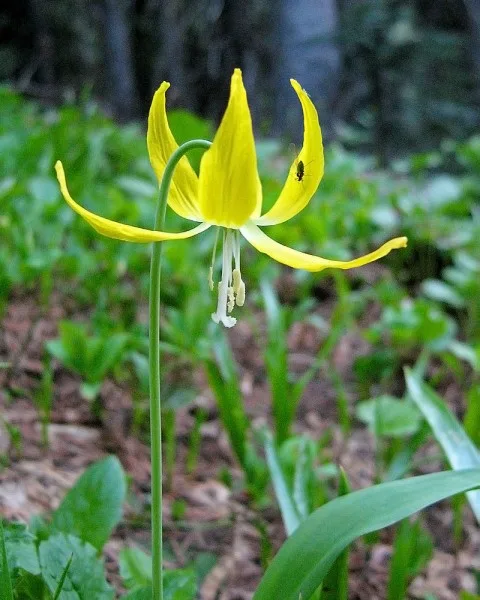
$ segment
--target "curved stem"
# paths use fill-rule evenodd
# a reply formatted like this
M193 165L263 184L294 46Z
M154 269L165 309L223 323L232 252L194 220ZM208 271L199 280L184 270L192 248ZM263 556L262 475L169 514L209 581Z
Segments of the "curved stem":
M162 566L163 556L162 529L162 460L161 425L160 366L159 338L160 330L160 287L162 243L154 243L152 251L150 277L149 324L149 362L150 384L150 414L151 436L151 509L152 531L152 600L163 600ZM178 148L171 156L166 166L160 186L159 198L157 206L154 226L156 230L163 229L170 185L175 167L184 154L194 148L209 148L212 143L205 140L191 140Z

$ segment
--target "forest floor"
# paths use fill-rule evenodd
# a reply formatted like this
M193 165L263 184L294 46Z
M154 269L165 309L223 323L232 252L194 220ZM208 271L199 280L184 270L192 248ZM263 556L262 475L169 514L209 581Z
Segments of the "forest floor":
M0 455L6 457L0 473L0 514L9 519L27 521L35 514L44 514L56 508L66 492L89 464L109 453L116 453L130 477L130 491L123 521L105 547L104 554L109 579L118 591L122 591L117 562L118 552L125 546L138 546L149 551L149 447L131 434L132 408L132 390L111 380L105 381L101 391L101 409L97 416L79 392L80 379L57 364L54 373L54 402L49 428L49 448L42 448L39 414L32 400L43 370L42 356L45 341L56 337L58 321L67 316L72 319L71 307L61 298L54 298L49 308L42 311L32 295L12 297L0 327L0 362L8 365L0 371L0 409L9 428L0 425ZM169 549L167 567L185 566L200 552L210 552L218 559L203 581L199 595L202 600L241 600L250 598L262 574L262 544L257 524L260 516L266 525L273 552L277 551L285 536L279 512L274 504L260 511L255 510L239 484L242 474L232 455L203 373L199 371L192 376L198 393L194 404L177 413L177 452L176 469L170 488L165 491L164 535ZM432 594L439 600L456 600L460 590L475 590L472 569L480 569L480 535L468 506L464 506L464 534L458 546L454 543L451 503L445 502L423 512L421 519L435 542L435 552L426 569L409 586L409 598L420 599ZM335 389L321 379L321 373L309 385L299 407L296 428L317 439L329 429L333 434L329 449L331 461L344 467L354 489L372 485L375 475L374 439L364 425L355 421L351 433L345 438L337 424ZM389 562L392 549L393 529L381 531L373 544L355 542L350 557L350 599L383 600L386 596ZM248 413L253 421L265 420L269 405L269 392L260 352L247 322L241 320L229 336L241 370L241 385ZM292 327L289 338L291 368L300 372L311 364L321 343L318 330L308 325L299 324ZM333 358L349 393L352 408L355 398L352 365L354 358L368 350L368 345L358 332L342 336ZM188 438L193 426L195 405L206 409L208 417L201 430L202 439L197 469L191 476L186 473L185 462ZM461 400L453 380L441 391L452 407ZM427 470L442 469L439 449L432 444L423 451L433 455ZM180 498L186 505L181 519L173 518L172 503ZM230 488L220 482L219 472L227 469L235 484ZM330 307L327 299L322 309L323 316L328 316ZM18 441L11 437L12 428L20 433Z

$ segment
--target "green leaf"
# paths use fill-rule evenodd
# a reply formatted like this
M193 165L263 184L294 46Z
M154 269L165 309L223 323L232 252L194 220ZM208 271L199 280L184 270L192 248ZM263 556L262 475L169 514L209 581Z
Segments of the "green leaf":
M480 445L480 381L471 387L467 394L467 407L464 418L464 426L467 433L475 445Z
M77 371L79 374L84 375L88 368L87 359L87 334L84 327L80 324L68 321L64 321L59 324L60 338L63 349L63 353L65 365ZM60 353L59 359L61 360L62 353Z
M208 380L217 402L221 420L227 432L233 450L242 467L247 471L247 436L248 422L243 403L243 397L239 385L239 378L236 365L225 335L219 334L214 346L215 359L206 359L205 364Z
M319 586L335 560L348 545L358 537L388 526L426 507L447 497L480 486L480 468L462 471L438 473L382 484L358 491L336 499L318 509L300 525L293 535L288 538L268 568L254 595L254 600L270 600L275 597L284 600L298 600L300 596L307 600Z
M163 571L163 600L195 600L197 591L196 582L196 576L194 571L190 569L180 569L176 570ZM152 600L152 591L151 586L144 586L133 591L122 597L124 600Z
M15 588L15 597L22 600L36 600L43 599L45 595L45 585L40 574L38 575L33 575L25 571L21 571L15 580L14 590ZM1 600L1 593L0 598Z
M106 339L99 337L95 337L87 340L88 352L88 373L85 373L86 380L91 383L96 383L102 380L111 369L119 362L128 341L128 336L121 333L111 335Z
M348 600L349 552L348 546L337 558L328 572L323 583L322 590L321 600ZM351 492L350 485L347 477L345 471L341 468L340 473L338 495L340 497L346 495Z
M100 550L108 539L113 529L120 520L122 513L122 505L125 499L126 485L124 473L120 463L116 457L111 456L96 463L88 468L69 491L60 506L53 514L53 527L57 530L67 533L75 534L83 540L91 544Z
M452 340L446 348L446 350L450 351L455 357L466 362L476 371L480 371L480 352L473 347L466 344L457 340Z
M424 382L411 371L406 368L405 375L408 391L411 397L423 414L428 422L436 439L443 449L453 469L480 468L480 452L470 439L461 425L442 399ZM480 491L467 493L468 500L477 519L480 524Z
M13 594L8 562L7 550L6 549L2 520L0 518L0 600L13 600Z
M402 521L397 530L393 546L393 553L390 564L388 587L388 600L404 600L410 580L423 568L431 557L433 552L433 543L429 535L423 530L418 522L412 523L407 519Z
M178 569L172 570L164 571L163 575L164 591L164 600L193 600L196 596L196 575L194 570L190 569Z
M275 436L280 444L288 438L292 420L295 413L296 404L292 398L292 392L288 377L288 358L286 314L279 301L276 293L271 283L263 280L261 286L263 296L267 323L267 341L265 351L265 363L272 399L272 408Z
M126 548L121 550L119 557L120 574L123 580L125 587L130 588L137 586L142 586L151 583L152 575L152 558L144 552L137 548Z
M422 283L422 290L424 294L430 298L450 305L456 308L461 308L465 306L465 302L459 293L450 285L440 280L428 279Z
M290 438L284 445L288 443L292 439L297 441L297 450L295 458L295 464L293 476L292 495L296 509L302 521L311 513L313 508L311 500L311 483L315 472L314 457L311 451L312 440L300 436L296 438Z
M34 575L40 574L40 567L38 562L35 544L35 537L30 533L25 525L20 523L6 523L4 526L4 537L8 560L9 571L12 576L16 569L22 569Z
M299 526L301 519L296 507L295 502L289 490L271 434L268 430L264 432L264 445L267 464L274 488L276 497L278 502L287 536L290 536Z
M29 191L33 198L39 206L42 205L51 204L57 201L59 197L59 188L57 182L53 177L43 176L38 176L30 178L27 185Z
M57 600L113 600L114 592L110 585L106 582L102 560L97 558L97 550L88 543L84 543L76 537L59 533L42 542L39 549L40 564L43 578L50 591L55 594L63 577L63 588L59 595ZM70 568L66 572L66 566L72 558Z
M99 393L102 386L102 382L93 383L83 382L80 386L80 393L82 397L89 402L93 402L97 397Z
M421 415L415 405L409 402L385 395L372 399L358 403L356 410L357 418L368 425L371 430L375 435L380 436L402 437L414 434L418 431L421 421Z

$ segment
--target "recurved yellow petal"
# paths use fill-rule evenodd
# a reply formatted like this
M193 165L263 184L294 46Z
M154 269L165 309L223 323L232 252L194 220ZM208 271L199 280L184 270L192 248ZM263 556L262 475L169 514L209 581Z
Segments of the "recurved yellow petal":
M230 96L227 108L211 147L204 154L201 161L199 188L199 205L202 218L210 223L231 228L239 228L256 212L261 201L261 190L257 167L256 155L250 111L240 69L235 69L231 82Z
M407 237L400 237L390 240L374 251L368 254L353 260L345 261L331 260L300 252L278 243L262 232L258 226L251 222L249 222L240 229L244 237L259 251L266 254L279 262L294 268L317 272L327 268L348 269L359 267L382 258L392 250L406 247L407 243Z
M167 161L178 146L169 127L166 112L165 101L166 91L171 85L167 82L163 82L155 93L150 110L148 120L147 143L151 163L160 184ZM183 156L176 167L169 191L168 204L175 212L181 216L192 220L201 221L198 206L198 179L186 156Z
M279 197L273 206L266 214L254 221L261 226L281 223L293 217L306 206L315 192L323 176L324 170L324 159L321 129L319 124L318 115L314 105L305 91L296 80L290 79L291 83L301 103L304 120L304 135L302 148L290 167L289 174ZM300 161L303 165L303 177L299 166Z
M119 223L99 216L87 210L74 201L69 192L66 182L64 170L61 161L56 161L55 168L61 191L64 198L71 208L76 212L99 233L110 238L131 242L137 242L144 243L156 241L175 240L183 239L191 237L207 229L211 225L204 223L188 231L179 233L171 233L144 229Z

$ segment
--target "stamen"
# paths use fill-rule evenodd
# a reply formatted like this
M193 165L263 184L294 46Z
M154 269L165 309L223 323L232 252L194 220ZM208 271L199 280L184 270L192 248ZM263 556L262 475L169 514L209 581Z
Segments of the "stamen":
M232 264L234 239L233 232L227 229L224 233L223 238L222 276L221 280L218 285L218 300L216 312L212 314L212 319L217 323L222 322L225 327L232 327L236 324L236 319L227 315L227 307L231 311L234 305L233 289L231 285L232 281Z
M214 287L214 281L213 277L214 265L216 257L216 253L217 247L220 228L218 227L217 226L216 231L214 245L212 254L211 265L209 269L209 273L208 280L210 290L213 291Z
M240 307L244 305L246 293L245 285L241 277L240 264L240 234L237 230L234 235L235 235L234 244L234 260L235 268L233 272L233 285L236 296L236 304Z
M223 235L222 273L221 280L218 285L218 300L216 312L212 314L212 319L217 323L222 322L224 326L231 327L236 324L236 319L227 315L233 311L235 305L243 306L245 299L245 285L241 277L240 266L240 232L229 229L225 229ZM210 270L209 279L209 283L213 288L213 258ZM235 267L232 271L232 261Z

